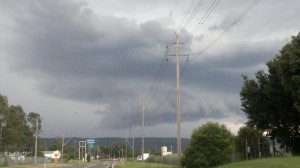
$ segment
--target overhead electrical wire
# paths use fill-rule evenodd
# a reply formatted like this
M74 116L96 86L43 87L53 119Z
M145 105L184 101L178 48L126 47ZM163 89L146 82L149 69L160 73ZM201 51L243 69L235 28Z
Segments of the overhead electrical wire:
M160 65L159 69L156 74L150 90L150 94L148 96L144 101L146 107L150 102L151 102L153 97L156 95L157 91L162 79L164 78L166 70L168 66L168 62L164 56ZM167 56L168 52L168 46L166 46L166 52L165 56Z
M193 35L197 33L207 20L217 6L219 4L220 0L214 0L212 4L211 4L209 8L203 16L199 23L197 25L192 31L189 36L185 39L183 43L185 44L181 47L181 49L185 47L189 42L192 39Z
M193 9L193 6L195 4L196 0L193 0L188 10L183 19L177 28L172 38L171 43L167 44L166 55L165 53L166 58L164 58L156 75L154 79L154 81L150 90L151 90L149 95L148 96L145 100L145 106L147 107L155 96L158 90L160 84L165 75L165 74L168 64L169 61L166 61L167 58L170 50L172 50L174 45L174 40L179 30L182 35L185 29L191 22L202 5L204 0L199 1L199 2L195 8ZM194 10L193 11L189 17L188 16L190 12L192 9ZM187 21L184 25L184 22L187 18Z
M181 26L185 20L187 16L192 8L194 3L195 3L196 0L193 0L193 1L190 6L184 17L181 21L174 34L171 40L171 44L175 42L176 36L175 34L180 30L182 29Z
M181 27L182 24L185 19L188 15L195 1L196 0L194 0L191 5L183 20L182 21L175 32L170 43L171 45L171 47L175 47L174 46L176 39L176 35L182 36L192 22L192 21L195 17L195 16L198 12L199 10L202 6L204 2L204 0L199 1L197 5L194 9L192 13L190 15L187 21L184 25L184 26ZM175 48L171 48L174 49L175 49Z
M202 1L198 3L198 4L195 8L191 14L191 15L187 21L181 29L182 30L178 33L179 35L179 36L183 34L185 30L186 28L187 30L187 28L190 24L199 10L203 4L204 0L202 0Z
M203 54L211 47L221 39L225 34L231 30L234 26L235 25L256 6L261 0L255 0L247 7L249 8L246 8L244 12L235 19L225 30L210 43L201 51L200 52L200 53L190 59L192 60L196 59L198 57Z
M198 4L194 9L187 21L184 25L180 30L179 36L180 35L182 35L184 31L188 26L194 18L197 12L198 12L200 8L203 4L204 0L203 0L198 3ZM204 23L211 14L218 4L219 4L220 0L214 0L213 2L203 16L200 22L202 22ZM176 85L174 84L168 92L167 96L161 101L159 105L155 110L155 111L159 110L162 106L168 99L171 95L172 91L174 90ZM173 38L171 43L175 44ZM175 38L177 33L176 31L174 37L175 35ZM193 5L195 1L193 1L192 3ZM185 17L186 19L188 12ZM192 8L189 8L189 12L190 10ZM177 31L180 29L178 27ZM198 26L197 24L196 28Z
M195 8L194 5L196 1L197 0L193 0L193 1L189 7L189 8L183 19L176 30L172 38L171 43L167 44L166 52L165 57L162 61L158 71L155 76L154 80L151 87L149 95L145 99L145 108L147 109L148 106L152 100L155 96L157 92L161 82L165 76L166 70L168 66L168 62L167 59L170 50L172 50L174 45L174 40L179 30L181 35L183 33L185 28L189 25L202 5L204 1L204 0L199 1L199 2ZM194 11L192 12L189 17L189 14L192 9ZM187 19L186 23L184 23L186 19ZM194 10L193 8L194 6Z
M193 57L191 57L190 61L192 61L194 60L201 55L202 55L210 48L216 43L228 32L246 15L262 0L254 0L244 11L244 12L235 19L225 30L203 49L200 53ZM196 26L189 37L185 40L184 45L179 49L182 49L189 43L191 39L198 31L201 27L206 21L218 4L219 4L220 0L217 1L215 0L207 11L202 18L198 25L201 24L201 26ZM174 83L174 85L170 90L167 95L159 105L156 109L157 110L159 110L162 106L168 99L171 95L172 91L174 90L176 85ZM186 64L181 71L182 75L183 76L188 64Z
M192 21L203 4L204 0L199 1L196 7L192 8L197 0L193 0L188 10L183 19L176 30L173 36L171 41L168 46L168 51L171 52L174 47L176 35L182 35L192 22ZM159 87L162 81L165 76L166 70L168 66L168 61L166 59L168 52L166 52L166 56L163 58L159 68L155 76L154 80L150 89L149 95L145 99L145 108L148 106L156 95ZM198 57L203 54L216 43L228 32L256 6L261 0L254 0L244 11L244 12L235 19L225 30L210 43L202 50L195 56L191 57L190 61L194 60ZM184 45L180 47L180 51L187 46L186 45L190 42L193 37L201 28L211 15L221 0L214 0L204 14L201 19L191 32L189 36L184 40ZM174 86L168 91L166 96L155 109L155 111L159 110L172 94L175 87L175 83ZM186 69L188 65L185 65L182 71L182 76ZM137 113L139 115L139 109ZM138 116L136 114L134 118Z

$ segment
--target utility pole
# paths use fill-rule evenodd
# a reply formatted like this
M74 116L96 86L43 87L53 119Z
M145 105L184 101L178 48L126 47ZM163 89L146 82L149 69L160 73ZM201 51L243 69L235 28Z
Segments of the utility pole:
M64 147L71 139L75 137L76 136L70 137L65 143L64 140L64 133L62 136L62 151L61 162L63 162L63 157ZM77 136L77 133L76 134Z
M123 136L123 137L125 141L125 158L128 159L127 156L128 148L127 143L129 143L126 137Z
M176 56L176 90L177 104L176 108L177 112L177 164L179 164L181 160L181 129L180 125L181 119L180 102L180 67L179 56L187 56L188 58L188 55L184 55L180 54L180 44L183 44L179 42L179 37L180 36L176 35L176 54L174 55L169 55L172 56ZM168 46L167 48L167 53L168 51Z
M62 136L62 152L61 159L61 163L63 163L63 155L64 141L64 133Z
M134 148L132 144L131 145L127 138L124 138L126 142L126 159L127 157L128 148L127 144L127 142L132 149L133 152Z
M177 34L176 37L176 86L177 104L177 148L178 160L177 162L179 163L181 159L181 140L180 123L180 91L180 74L179 57L179 38Z
M132 159L134 162L134 125L133 123L132 134Z
M36 116L36 128L35 141L35 164L37 164L37 147L38 133L38 116Z
M144 103L143 101L142 110L142 160L144 163Z

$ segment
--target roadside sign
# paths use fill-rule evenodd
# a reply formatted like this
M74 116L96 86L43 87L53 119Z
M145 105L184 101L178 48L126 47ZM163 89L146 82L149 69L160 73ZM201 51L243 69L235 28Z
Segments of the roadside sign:
M96 147L95 140L93 139L90 139L86 140L86 146L88 149L95 148Z

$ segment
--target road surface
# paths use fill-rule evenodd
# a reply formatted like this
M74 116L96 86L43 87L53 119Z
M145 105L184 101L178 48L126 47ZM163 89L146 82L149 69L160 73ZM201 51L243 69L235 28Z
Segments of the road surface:
M116 162L117 161L100 161L98 162L88 163L80 165L74 166L69 166L66 168L111 168L113 163L115 166Z

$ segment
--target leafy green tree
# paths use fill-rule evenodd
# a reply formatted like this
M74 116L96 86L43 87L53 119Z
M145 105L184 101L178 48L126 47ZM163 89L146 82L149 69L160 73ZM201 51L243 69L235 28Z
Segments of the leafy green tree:
M269 143L268 138L264 136L262 132L259 131L253 127L249 126L244 126L239 129L237 137L235 139L236 152L240 153L241 154L241 158L246 159L248 156L248 159L253 158L259 158L261 155L261 157L268 156L270 155L269 148ZM250 153L248 155L248 150L246 153L246 144L250 149ZM247 157L246 155L247 153Z
M78 156L76 155L75 157L76 151L77 153L77 148L72 146L73 145L67 144L65 144L64 147L64 156L63 158L67 160L72 159L74 159ZM50 151L62 150L62 141L63 140L59 139L54 141L53 142L49 148L47 149Z
M268 68L268 73L259 70L256 74L256 80L250 79L246 76L243 76L244 84L240 93L242 106L242 110L246 113L248 120L247 124L255 127L261 131L267 131L272 139L276 139L284 146L295 154L300 154L300 79L300 34L293 36L291 42L285 45L277 56L273 59L267 62L266 64Z
M0 94L0 135L1 133L0 140L0 151L3 152L4 152L6 148L5 149L4 138L5 140L3 133L3 128L5 125L5 117L4 117L7 112L7 111L9 107L7 97Z
M230 161L230 156L234 150L234 137L232 133L227 129L225 125L221 125L217 123L209 122L202 126L197 129L193 131L190 142L187 147L184 153L182 161L182 165L187 168L204 167L212 167L220 165L226 163Z
M28 131L27 135L28 135L26 139L27 148L26 149L27 151L31 151L33 153L35 146L35 139L36 129L38 133L38 135L41 131L41 125L42 121L40 115L40 114L34 112L30 112L26 117L28 126ZM45 144L40 142L41 141L39 137L38 139L38 144ZM38 122L38 128L36 127L37 125L37 120ZM38 149L40 149L39 147Z
M65 160L76 159L77 156L78 158L78 153L77 150L79 149L69 144L65 144L64 149L64 157L63 157ZM77 151L77 155L75 155L76 153Z
M19 151L23 151L24 149L24 143L26 136L27 131L28 133L28 127L26 123L25 117L26 115L21 106L13 106L13 105L9 107L9 108L4 114L4 120L5 118L4 125L3 134L4 142L6 146L6 150L9 152Z
M38 116L40 115L37 113L31 113L27 116L22 107L19 105L16 106L12 105L9 106L8 102L7 97L0 94L0 134L1 132L0 141L0 151L3 152L5 151L10 152L34 151L33 148L34 148L35 132L32 130L35 129L32 124L32 116ZM41 121L39 116L39 119L39 125L41 125Z
M41 119L40 114L34 112L30 112L27 116L27 119L29 127L31 132L35 133L36 131L37 129L39 134L41 131L41 121L42 123ZM38 119L38 128L35 126L37 125L36 122Z
M61 150L62 146L62 141L60 140L55 140L48 149L50 151L52 151Z

